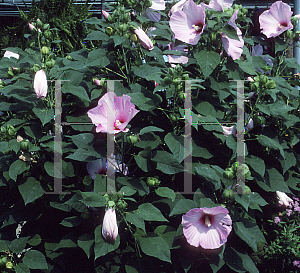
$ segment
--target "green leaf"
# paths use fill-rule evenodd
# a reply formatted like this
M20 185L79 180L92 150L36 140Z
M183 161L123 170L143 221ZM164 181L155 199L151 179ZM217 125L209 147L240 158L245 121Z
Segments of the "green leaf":
M126 220L132 224L136 226L136 227L142 229L146 234L145 224L144 220L138 211L135 211L131 212L127 212L126 215Z
M137 211L142 218L146 221L164 221L168 222L168 220L162 215L161 211L154 206L150 203L145 203L139 206Z
M115 47L119 45L124 43L127 40L126 37L117 35L112 35L114 36L109 37L113 39L115 46Z
M235 194L233 195L234 197L236 202L240 204L244 207L247 212L248 210L248 209L250 202L250 196L247 194Z
M89 258L92 253L93 248L92 247L93 244L95 240L93 235L88 233L84 233L86 234L81 235L78 239L77 243L79 247L83 249L87 256Z
M110 60L108 59L106 50L102 48L101 48L91 51L88 55L88 57L85 63L85 66L88 67L94 66L100 68L104 67L110 64Z
M38 234L34 235L28 242L28 244L32 246L36 246L40 244L42 241L41 236Z
M175 200L176 196L175 192L171 189L167 187L160 187L155 190L156 194L162 197L166 197L171 199L173 201Z
M183 166L179 163L175 156L165 151L155 151L153 152L152 161L157 162L157 169L167 174L173 174L181 172L184 170Z
M79 200L84 203L86 205L92 207L103 207L105 206L107 202L105 198L101 195L97 193L91 192L83 192L81 193L83 198L82 200Z
M82 223L82 219L80 217L76 216L70 216L72 217L68 217L63 220L60 224L67 227L72 227L80 225Z
M279 150L283 158L285 158L283 149L279 143L279 142L264 135L259 135L257 138L258 141L261 145L266 146L273 149L278 150Z
M256 75L256 71L252 64L248 61L239 60L235 60L235 61L239 66L241 70L242 70L246 73L252 75Z
M32 269L48 269L48 265L45 258L44 254L36 250L28 250L30 251L26 252L22 260L22 262Z
M131 68L134 74L139 78L144 78L149 81L153 81L160 82L161 80L160 76L161 72L161 70L160 68L156 66L152 66L148 64L144 64L140 66L134 66Z
M199 116L199 121L200 125L202 125L205 130L210 131L216 131L222 133L223 133L223 130L219 121L215 118L211 116L201 116L200 118Z
M86 38L83 40L92 40L103 41L107 41L109 38L106 34L101 31L92 31L92 32L88 34ZM91 17L90 19L92 19Z
M251 166L253 170L262 176L264 176L265 172L265 165L264 160L258 157L251 155L249 155L249 156L245 158L245 163L250 165Z
M215 190L217 190L220 188L221 184L220 178L217 174L217 173L210 165L206 165L202 164L199 163L195 168L196 173L200 176L204 178L209 182L211 182Z
M170 214L170 216L181 214L187 213L190 210L194 208L197 208L198 206L196 202L192 200L188 199L182 199L178 201Z
M235 28L228 24L226 24L222 29L222 30L226 35L228 38L233 39L239 41L239 35L238 37L237 32Z
M9 175L12 180L16 181L18 175L23 173L23 172L28 170L30 169L30 165L28 163L18 159L11 164L9 168Z
M151 151L150 147L146 147L146 148L138 153L138 155L134 156L134 158L137 164L144 172L148 172L151 168Z
M100 225L96 227L94 232L95 236L95 247L94 245L95 260L99 257L106 255L106 254L115 250L119 247L120 241L120 236L117 236L116 240L113 242L108 242L103 239L102 234L102 230Z
M59 249L66 248L73 248L77 247L76 240L75 241L75 236L72 234L68 234L64 236L56 246L54 250L55 251Z
M32 110L37 117L39 118L42 123L43 126L49 122L54 119L54 109L48 109L41 107L34 107Z
M15 266L13 267L16 272L17 273L30 273L30 271L29 267L25 264L21 262L22 263L19 263Z
M171 263L171 257L169 247L166 241L160 237L143 237L139 238L139 243L142 250L145 254L154 257L158 258L160 260L165 261Z
M149 132L153 132L155 131L160 132L164 132L164 129L159 128L154 126L148 126L140 130L139 136L140 135L142 135Z
M33 177L28 177L25 183L22 184L18 186L19 191L24 201L25 205L34 201L44 195L45 192L41 185L39 181L38 181Z
M165 142L172 153L178 161L180 163L183 161L186 156L190 156L189 155L185 155L184 140L184 136L177 136L173 133L169 133L164 137Z
M71 94L77 97L78 97L87 107L89 102L90 104L90 99L87 94L86 89L81 86L75 86L72 84L67 82L66 84L65 82L62 88L62 92L66 94L67 93Z
M10 244L10 250L14 253L20 253L24 250L28 240L31 237L27 236L29 237L21 237L13 240Z
M283 174L292 167L295 166L296 166L297 163L296 158L293 152L291 152L284 150L285 159L283 160L279 160L283 169Z
M0 152L2 152L10 150L9 145L8 147L8 142L4 141L3 141L1 142L0 143Z
M196 58L197 62L201 69L206 79L210 74L211 74L218 65L220 62L220 54L217 53L212 51L201 50L201 51L195 53L194 56Z

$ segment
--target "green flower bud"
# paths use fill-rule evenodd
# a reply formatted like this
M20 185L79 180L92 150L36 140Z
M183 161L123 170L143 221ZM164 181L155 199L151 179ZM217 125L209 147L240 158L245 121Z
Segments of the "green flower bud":
M184 80L188 80L189 78L189 74L183 74L182 77Z
M128 25L126 24L120 24L118 27L119 30L123 32L126 32L128 29Z
M136 135L131 135L127 136L127 142L131 144L134 144L138 142L138 136Z
M130 37L130 40L133 42L137 42L138 40L138 38L136 34L132 34Z
M6 128L3 126L1 126L0 131L1 134L6 134Z
M28 149L28 145L29 141L30 140L26 139L22 141L20 145L20 149L24 151L27 151Z
M72 61L73 59L69 54L68 56L67 54L66 59Z
M246 15L248 13L248 9L246 8L242 8L242 13Z
M8 258L7 257L3 257L2 259L1 257L1 262L5 264L8 262Z
M147 185L150 187L154 187L156 185L156 181L154 177L148 177L147 180Z
M49 68L55 67L54 66L55 64L55 60L50 60L46 62L46 66Z
M259 83L257 82L250 82L249 86L250 86L251 91L257 91L258 87L259 87Z
M7 264L6 262L6 268L8 269L12 269L13 267L13 266L12 262L8 262Z
M211 39L213 42L216 41L217 37L217 34L215 33L211 33Z
M171 116L170 117L171 121L175 122L179 120L179 118L180 118L178 114L173 113L169 115Z
M117 203L117 207L121 210L123 210L129 205L123 200L119 200Z
M254 124L256 124L261 125L266 123L266 121L265 117L261 116L256 116L253 118Z
M234 170L233 172L232 168L226 168L223 174L224 177L229 179L233 179L234 177Z
M36 23L37 28L42 28L43 26L43 24L39 18L38 20L37 18Z
M182 101L186 100L185 99L185 93L183 92L179 92L178 95L178 99Z
M113 201L108 201L108 207L114 207L115 206L115 202Z
M16 134L15 129L12 125L8 124L7 127L7 132L9 136L14 136Z
M45 30L47 31L43 31L45 32L43 33L45 38L49 39L52 35L51 31L49 30Z
M123 16L123 21L126 23L130 21L130 17L128 13L125 13Z
M277 86L275 81L273 80L268 80L268 81L265 85L265 87L269 89L273 89L277 87L275 86Z
M144 4L146 8L147 7L148 8L152 6L152 1L150 0L146 0Z
M113 28L109 27L106 27L105 29L105 33L109 36L111 36L112 35L114 31Z
M109 21L107 22L113 23L115 19L114 15L109 14L107 20Z
M225 189L223 192L223 196L226 198L231 198L233 195L233 191L230 189Z
M44 30L49 30L50 29L50 25L47 23L48 24L44 24L42 28ZM47 37L46 36L46 38L47 38Z
M14 73L11 67L8 69L7 75L9 79L10 78L14 77Z
M245 184L245 189L244 193L246 194L250 194L251 193L251 189L247 186Z
M181 65L177 64L175 68L175 71L179 74L181 74L183 71L183 69Z
M45 55L49 54L49 48L45 46L44 45L41 49L41 53Z
M259 78L260 83L263 84L267 83L268 79L269 78L265 75L260 75Z
M171 84L172 83L172 79L170 77L166 76L164 79L164 83L167 84Z
M169 68L168 69L168 74L170 75L174 75L175 73L175 69L171 67Z
M172 81L175 85L179 85L181 83L181 79L180 78L176 78Z

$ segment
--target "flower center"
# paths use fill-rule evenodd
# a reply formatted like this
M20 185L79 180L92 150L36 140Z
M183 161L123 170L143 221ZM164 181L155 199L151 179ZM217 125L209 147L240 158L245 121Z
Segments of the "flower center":
M211 225L211 216L206 214L202 217L202 220L204 223L206 227L210 227Z
M281 29L285 27L287 27L287 23L281 23L279 26L280 30Z
M200 33L202 31L203 27L204 26L200 23L196 25L192 25L192 27L195 27L193 28L197 31L196 32Z
M119 126L123 123L118 120L115 120L115 121L114 125L115 129L119 129L118 126Z

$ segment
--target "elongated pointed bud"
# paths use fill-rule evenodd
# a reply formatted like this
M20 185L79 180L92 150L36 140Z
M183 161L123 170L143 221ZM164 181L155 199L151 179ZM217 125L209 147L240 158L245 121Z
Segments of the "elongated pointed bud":
M144 31L140 28L136 29L134 31L141 43L144 48L150 51L151 50L154 48L152 41L150 39Z
M36 72L34 82L34 89L37 96L37 98L45 98L47 94L47 80L46 75L44 71L45 70L40 70Z
M108 208L106 211L103 221L102 230L102 234L105 240L116 240L118 233L118 229L116 217L116 213L114 209L112 208Z

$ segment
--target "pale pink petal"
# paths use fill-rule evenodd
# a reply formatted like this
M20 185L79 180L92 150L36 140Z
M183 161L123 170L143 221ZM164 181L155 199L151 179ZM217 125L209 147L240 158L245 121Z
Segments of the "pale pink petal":
M101 11L104 18L107 19L108 19L109 13L107 11L103 10Z
M182 10L183 8L184 3L188 0L181 0L173 6L170 10L168 15L169 17L174 13L177 11Z
M212 220L212 224L214 227L218 232L220 237L220 242L221 240L222 244L226 242L227 240L227 238L230 233L232 229L232 221L229 215L230 214L222 213L221 214L215 215Z
M108 208L105 214L103 221L102 230L102 234L104 238L104 239L109 240L116 240L116 239L118 235L118 229L115 210L112 209L114 208Z
M34 89L37 96L37 98L45 98L47 94L47 80L46 75L44 70L40 70L36 72L34 80Z
M150 51L151 50L154 48L152 41L150 39L144 31L139 27L140 28L135 29L134 31L141 43L144 48Z
M152 4L150 8L154 10L165 10L165 4L166 4L164 0L152 0Z
M186 214L182 216L182 225L185 226L189 225L190 223L194 223L200 220L201 218L204 214L201 208L195 208L190 210L189 210Z
M184 56L176 55L168 55L168 62L171 63L179 63L186 64L188 61L188 57ZM174 46L174 45L171 41L168 46L170 50L181 51L185 53L189 52L188 51L187 47L184 45L179 45L175 47Z
M228 214L230 212L227 209L221 206L217 206L219 207L205 208L207 207L202 208L202 211L206 214L212 215L216 215L221 213L225 214L224 213Z

